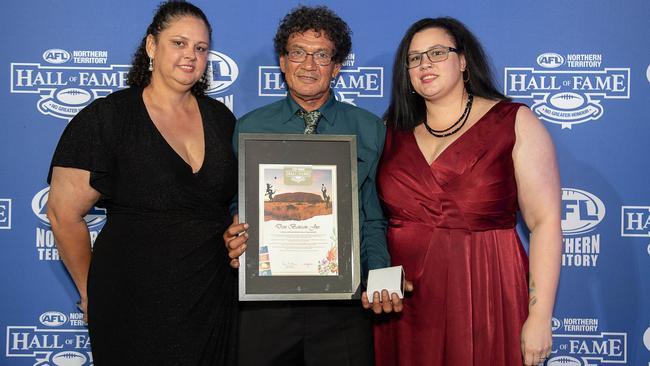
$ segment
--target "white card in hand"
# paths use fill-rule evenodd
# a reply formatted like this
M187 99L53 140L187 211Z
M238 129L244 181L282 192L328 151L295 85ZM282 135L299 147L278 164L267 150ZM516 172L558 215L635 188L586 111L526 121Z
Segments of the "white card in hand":
M382 301L381 294L382 290L387 290L390 296L394 293L398 295L399 298L403 298L404 292L404 284L405 278L402 266L389 267L380 269L370 270L367 283L367 294L368 300L371 304L373 302L374 292L379 292L380 301Z

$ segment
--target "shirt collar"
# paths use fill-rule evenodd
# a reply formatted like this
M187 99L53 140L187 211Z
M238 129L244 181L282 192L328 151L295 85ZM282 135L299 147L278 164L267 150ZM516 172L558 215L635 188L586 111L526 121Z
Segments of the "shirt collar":
M323 121L332 126L334 123L336 113L336 109L335 107L336 101L333 90L330 89L328 98L326 102L318 109L321 113L321 118L319 123ZM284 123L288 122L295 116L297 111L301 108L295 100L291 96L288 92L287 92L286 103L283 109L283 114L287 115Z

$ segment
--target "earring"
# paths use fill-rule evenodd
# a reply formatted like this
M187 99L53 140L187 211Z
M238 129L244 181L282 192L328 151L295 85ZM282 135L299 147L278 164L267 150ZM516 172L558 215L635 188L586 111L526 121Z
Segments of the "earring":
M149 58L149 62L148 71L152 72L154 70L153 59L154 58Z

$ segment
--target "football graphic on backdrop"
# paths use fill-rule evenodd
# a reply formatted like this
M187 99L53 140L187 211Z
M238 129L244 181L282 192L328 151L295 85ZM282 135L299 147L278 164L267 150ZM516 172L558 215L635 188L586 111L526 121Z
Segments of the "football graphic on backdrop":
M81 366L87 361L87 357L83 354L75 351L66 351L59 353L52 357L52 362L57 366Z
M573 357L569 356L557 356L559 357L554 357L548 360L549 361L545 364L548 366L581 366L582 364L579 360Z
M58 91L56 95L56 99L65 104L70 105L82 105L86 103L91 100L92 96L89 92L83 89L77 88L69 88Z
M554 95L550 98L550 102L554 107L565 110L572 110L577 108L583 105L586 99L581 95L576 93L570 92L563 92Z

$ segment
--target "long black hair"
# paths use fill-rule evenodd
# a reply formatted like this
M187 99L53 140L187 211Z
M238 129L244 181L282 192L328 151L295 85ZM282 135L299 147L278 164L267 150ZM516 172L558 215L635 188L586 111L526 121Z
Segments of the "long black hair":
M152 34L157 42L159 34L169 26L171 22L185 16L191 16L203 21L208 31L209 39L211 42L212 29L208 20L203 11L194 5L188 2L171 0L160 4L139 46L133 56L131 69L127 75L127 79L126 84L130 86L144 87L150 84L151 78L151 71L148 70L149 64L149 58L146 51L146 42L147 36ZM192 95L204 95L209 85L206 68L202 78L194 84L191 89Z
M466 71L469 75L464 77L469 80L465 82L466 90L476 96L494 100L509 100L495 86L490 66L486 55L478 40L462 22L450 17L442 17L438 18L424 18L414 23L407 31L400 43L396 53L393 68L392 84L390 104L383 117L389 127L400 130L411 130L422 122L426 115L426 108L424 100L419 94L413 93L406 62L410 45L415 34L428 28L439 28L447 32L452 38L459 53L464 55L467 63Z

